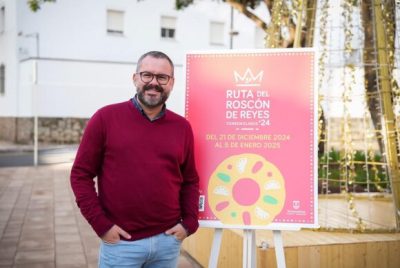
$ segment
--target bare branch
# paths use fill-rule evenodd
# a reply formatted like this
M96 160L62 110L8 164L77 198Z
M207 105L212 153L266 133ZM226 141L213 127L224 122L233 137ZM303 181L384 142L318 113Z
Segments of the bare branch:
M252 12L248 9L246 4L243 4L233 0L226 0L225 2L227 3L237 10L250 19L259 27L265 31L267 31L268 26L267 25L265 21L264 21L258 16Z

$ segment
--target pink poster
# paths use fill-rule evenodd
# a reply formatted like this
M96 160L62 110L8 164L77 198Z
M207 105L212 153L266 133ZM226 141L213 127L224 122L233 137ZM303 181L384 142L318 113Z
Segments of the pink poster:
M191 122L195 137L195 149L197 166L200 177L200 224L204 227L219 227L253 229L264 228L277 229L317 227L317 179L316 156L317 152L316 135L317 110L316 105L316 68L314 51L310 49L262 50L241 52L187 53L186 58L186 118Z

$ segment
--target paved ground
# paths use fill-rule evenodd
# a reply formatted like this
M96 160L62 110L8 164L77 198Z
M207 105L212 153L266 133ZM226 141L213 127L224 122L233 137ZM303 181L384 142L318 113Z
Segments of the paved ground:
M21 166L28 166L33 165L34 160L33 145L14 144L14 143L4 141L0 141L0 167ZM41 143L38 148L38 164L55 164L60 163L71 162L74 160L78 144L66 144L62 145L52 144L45 144Z
M7 267L25 267L29 268L66 267L70 268L77 267L97 267L97 259L99 240L76 207L69 183L69 171L72 164L46 165L35 167L0 168L0 268ZM184 268L199 267L183 252L180 258L179 267Z

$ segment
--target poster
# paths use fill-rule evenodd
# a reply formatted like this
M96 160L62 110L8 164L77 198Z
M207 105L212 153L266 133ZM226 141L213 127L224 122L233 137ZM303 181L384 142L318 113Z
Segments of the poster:
M199 220L202 227L257 229L291 229L317 227L317 122L316 57L313 49L284 49L274 50L195 52L186 54L186 94L185 115L192 125L195 141L196 162L200 180Z

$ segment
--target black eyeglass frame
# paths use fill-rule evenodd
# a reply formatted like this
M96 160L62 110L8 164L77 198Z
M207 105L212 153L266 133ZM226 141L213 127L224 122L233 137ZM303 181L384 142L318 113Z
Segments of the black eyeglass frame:
M143 72L135 73L138 74L142 82L148 84L146 83L151 83L149 82L153 81L154 77L156 77L157 82L161 85L166 85L172 78L173 80L173 76L172 76L165 74L155 74L150 72L144 71ZM150 78L146 79L143 78L143 75L147 75L151 76L151 80ZM167 81L162 81L163 78L167 79L165 80ZM161 82L160 80L161 78Z

